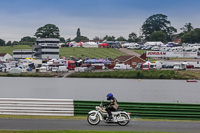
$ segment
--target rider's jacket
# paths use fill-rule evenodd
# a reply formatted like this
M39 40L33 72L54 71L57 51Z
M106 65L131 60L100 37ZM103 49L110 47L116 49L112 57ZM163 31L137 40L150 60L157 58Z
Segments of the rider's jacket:
M117 101L115 97L114 97L110 99L110 104L109 102L108 107L112 107L117 110L118 109L118 105Z

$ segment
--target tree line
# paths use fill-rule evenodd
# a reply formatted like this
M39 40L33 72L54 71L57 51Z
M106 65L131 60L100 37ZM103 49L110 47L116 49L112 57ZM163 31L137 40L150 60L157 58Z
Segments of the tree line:
M187 23L181 28L179 29L183 32L176 34L177 33L177 29L170 24L172 23L168 20L168 16L167 16L163 14L154 14L146 19L141 28L142 34L138 37L137 34L133 32L128 35L128 39L126 39L122 36L116 38L113 36L106 35L106 36L102 38L102 40L113 41L124 41L133 42L154 41L158 41L167 42L171 41L176 38L181 38L183 44L184 43L199 43L200 41L200 28L194 28L191 23ZM34 35L35 37L26 36L22 38L19 42L15 41L11 42L11 41L6 42L2 39L0 39L0 46L10 46L20 44L29 45L33 45L37 37L38 38L59 38L61 43L69 42L74 41L79 42L83 40L89 40L89 38L85 36L82 36L81 33L80 28L77 29L76 37L73 39L69 38L65 40L65 38L64 37L60 37L59 29L56 25L52 24L46 24L45 26L38 28L35 34ZM96 36L92 39L97 41L101 40L98 36Z

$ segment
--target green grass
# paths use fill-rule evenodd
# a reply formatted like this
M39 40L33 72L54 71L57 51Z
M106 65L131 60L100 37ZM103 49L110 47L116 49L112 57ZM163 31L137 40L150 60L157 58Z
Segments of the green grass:
M60 49L60 53L61 59L64 55L66 58L70 58L70 56L71 56L75 58L85 58L87 55L87 58L95 58L100 59L98 58L103 58L105 59L108 55L108 57L113 59L117 57L118 56L125 55L125 53L123 53L116 49L110 48L75 48L71 47L67 48L63 47L61 48Z
M36 73L30 72L18 74L12 74L8 73L0 72L0 77L56 77L60 75L62 73L51 73L53 72L49 73L51 72L45 73Z
M73 130L59 131L9 131L4 130L0 131L0 133L169 133L169 132L145 132L131 131L94 131L80 130ZM171 131L170 133L173 133Z
M22 49L31 49L31 47L27 45L16 45L12 47L10 46L0 46L0 53L10 53L8 54L13 55L13 50Z
M133 51L141 55L147 51L149 50L138 50L134 49L131 51Z
M113 59L117 57L118 56L125 55L125 53L123 53L116 49L110 48L76 48L68 47L70 48L63 47L61 48L60 49L60 57L62 58L64 55L66 58L70 58L70 56L74 57L75 58L85 58L87 55L87 58L95 58L100 59L98 58L103 58L105 59L108 55L108 57ZM31 47L27 45L16 45L12 47L10 46L0 46L0 53L10 53L8 54L13 55L13 50L20 49L31 49Z
M136 71L138 70L133 70L129 71L118 71L100 72L90 72L78 73L74 73L68 76L70 77L74 77L89 78L122 78L141 79L187 79L186 77L179 73L175 71L171 70L150 70L146 71L142 70Z

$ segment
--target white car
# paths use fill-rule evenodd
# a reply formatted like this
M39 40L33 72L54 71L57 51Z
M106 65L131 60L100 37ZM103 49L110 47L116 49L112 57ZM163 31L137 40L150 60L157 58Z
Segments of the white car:
M23 71L19 68L11 68L9 71L9 73L15 74L19 74Z

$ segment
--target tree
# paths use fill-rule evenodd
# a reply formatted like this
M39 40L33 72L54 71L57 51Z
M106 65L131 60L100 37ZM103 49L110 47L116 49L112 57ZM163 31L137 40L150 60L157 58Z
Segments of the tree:
M137 40L137 34L133 32L129 34L128 38L128 42L136 42Z
M59 28L53 24L46 24L45 26L41 27L36 31L35 36L38 38L59 38L60 34L59 36Z
M114 36L110 36L106 35L103 39L103 40L110 41L115 41L115 37Z
M93 40L98 41L101 39L97 36L96 35L93 39Z
M200 43L200 28L195 28L195 29L185 33L182 37L183 38L181 38L183 43Z
M64 37L60 37L60 43L65 43L65 41Z
M107 34L104 38L103 36L103 40L107 40L108 36Z
M126 41L126 39L122 36L121 36L117 38L117 41Z
M167 39L170 40L173 33L177 32L177 28L176 30L175 28L171 26L171 22L167 20L167 16L162 14L156 14L154 15L153 15L148 18L147 19L142 26L142 31L144 36L145 35L146 40L149 40L149 37L153 32L158 31L162 31L167 35Z
M150 35L149 38L150 41L157 41L166 42L167 40L167 35L162 31L156 31Z
M90 40L85 36L81 36L80 28L77 29L77 34L76 38L73 39L74 41L79 42L83 40Z
M5 46L5 41L2 39L0 39L0 46Z
M182 38L182 42L187 43L196 43L198 40L198 35L195 30L192 30L192 31L185 33Z
M81 35L80 28L78 28L77 31L77 37L80 37Z
M21 38L20 42L35 42L36 40L36 38L28 36Z
M184 31L182 32L188 32L194 29L191 23L187 23L183 26L185 27L179 28Z
M71 38L69 38L65 41L67 42L71 42Z
M9 40L6 44L7 46L11 46L12 44L11 40L10 42Z

